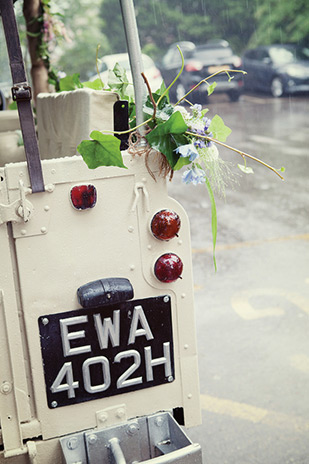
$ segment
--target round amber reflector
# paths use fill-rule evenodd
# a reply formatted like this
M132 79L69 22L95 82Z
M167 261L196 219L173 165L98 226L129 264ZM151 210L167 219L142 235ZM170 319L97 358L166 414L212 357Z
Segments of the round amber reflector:
M79 185L75 186L71 189L70 196L74 209L83 210L94 207L96 203L97 198L97 194L96 189L93 185Z
M176 254L170 253L166 253L159 257L156 262L154 267L154 271L155 275L159 281L167 283L176 281L179 277L180 279L183 269L183 265L182 261Z
M169 240L177 236L180 228L181 222L179 215L171 210L165 209L156 213L153 217L151 223L151 230L153 234L157 239L164 240Z

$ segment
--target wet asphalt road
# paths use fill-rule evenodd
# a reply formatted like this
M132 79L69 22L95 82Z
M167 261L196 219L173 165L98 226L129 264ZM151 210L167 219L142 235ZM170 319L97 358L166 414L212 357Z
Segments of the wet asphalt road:
M244 95L238 103L230 103L224 95L216 97L209 105L211 118L217 112L233 130L227 143L262 159L275 167L286 167L284 183L274 173L253 162L247 162L255 171L254 175L236 175L236 182L227 188L226 199L217 199L218 222L217 257L218 273L214 272L212 261L211 212L205 186L184 186L177 175L170 187L170 194L186 207L191 223L196 307L203 425L187 431L190 438L203 446L203 464L309 464L309 169L309 96L278 99L255 95ZM220 148L221 157L236 164L243 161L238 155Z

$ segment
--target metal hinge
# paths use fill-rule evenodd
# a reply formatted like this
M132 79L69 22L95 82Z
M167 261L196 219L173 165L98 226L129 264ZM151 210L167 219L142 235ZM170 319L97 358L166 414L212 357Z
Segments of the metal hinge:
M166 412L162 412L146 417L140 417L114 427L90 430L86 432L81 432L61 438L60 442L66 464L96 464L100 463L111 464L125 464L135 462L141 462L151 464L154 457L156 464L202 464L201 446L197 444L193 444L170 414Z
M19 188L20 198L16 200L10 204L0 204L0 226L4 223L13 222L23 222L21 221L27 222L29 221L33 212L34 208L31 202L26 199L26 194L32 191L29 189L25 189L21 179L19 182Z

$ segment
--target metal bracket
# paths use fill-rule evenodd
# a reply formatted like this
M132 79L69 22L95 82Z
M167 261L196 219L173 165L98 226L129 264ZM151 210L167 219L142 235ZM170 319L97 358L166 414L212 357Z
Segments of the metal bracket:
M165 412L146 417L140 417L110 428L90 430L61 438L60 441L66 464L95 464L101 462L108 464L123 464L135 462L151 463L153 458L157 464L202 464L201 450L200 445L192 443L170 413Z
M135 212L137 204L139 200L140 196L140 190L142 191L145 197L146 207L146 211L148 212L150 211L149 196L148 192L143 182L137 182L134 187L135 198L133 204L132 208L132 212Z
M13 101L19 102L20 101L29 101L32 99L32 95L31 88L27 82L22 82L20 83L15 83L13 87L11 88L12 96Z
M0 225L11 221L14 222L22 222L20 221L28 222L33 212L34 208L30 201L26 200L26 194L32 191L24 188L22 180L19 180L19 188L20 198L16 200L12 203L7 205L3 204L0 204Z

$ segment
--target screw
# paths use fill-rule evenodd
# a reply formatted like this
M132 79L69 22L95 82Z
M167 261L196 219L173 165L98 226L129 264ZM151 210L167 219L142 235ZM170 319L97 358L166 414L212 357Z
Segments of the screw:
M163 299L163 300L165 303L169 302L169 296L165 296Z
M76 437L71 437L67 442L67 447L69 450L73 450L77 448L78 446L78 438Z
M94 444L97 442L97 436L95 434L91 434L88 438L88 443L93 445Z
M47 317L43 317L42 320L41 319L43 325L45 326L49 323L49 319Z
M134 424L130 424L127 429L127 433L131 436L136 435L138 433L139 429L139 427L137 423L132 423Z
M162 417L157 417L155 421L156 426L160 427L162 426L164 421Z
M57 401L52 401L51 404L52 408L56 408L58 405Z
M174 377L172 376L170 376L167 378L168 382L173 382L174 381Z

